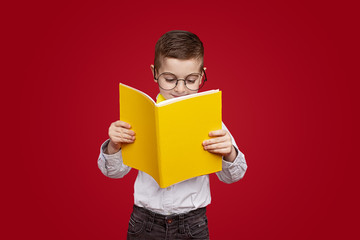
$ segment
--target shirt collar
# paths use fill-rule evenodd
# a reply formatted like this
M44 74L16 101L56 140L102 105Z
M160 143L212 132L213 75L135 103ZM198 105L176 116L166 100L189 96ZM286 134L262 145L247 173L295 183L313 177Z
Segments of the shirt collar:
M156 102L157 103L159 103L165 100L166 100L160 93L157 95Z

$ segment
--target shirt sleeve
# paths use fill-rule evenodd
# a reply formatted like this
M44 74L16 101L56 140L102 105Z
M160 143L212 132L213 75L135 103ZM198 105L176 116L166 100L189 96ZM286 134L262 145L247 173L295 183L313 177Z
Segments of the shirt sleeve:
M224 123L222 123L222 129L228 131L231 137L233 145L237 151L237 155L234 161L235 162L231 162L225 161L223 158L222 163L222 171L216 173L220 181L230 184L231 183L238 181L243 178L244 175L247 169L247 165L244 154L239 150L234 139L231 134L228 130Z
M123 163L122 155L121 150L119 152L109 155L111 154L105 154L105 149L106 149L109 142L109 139L102 144L102 145L100 149L100 152L98 160L98 166L102 173L106 176L112 178L121 178L125 176L131 169L132 168L128 166Z

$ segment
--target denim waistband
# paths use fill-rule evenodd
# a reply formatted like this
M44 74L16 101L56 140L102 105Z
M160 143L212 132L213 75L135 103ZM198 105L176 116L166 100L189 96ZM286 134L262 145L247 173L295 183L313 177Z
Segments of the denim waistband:
M206 207L196 209L192 211L185 213L179 214L165 215L156 213L149 210L145 208L135 205L134 204L133 209L154 217L154 218L163 220L172 219L174 220L179 219L180 216L182 216L185 218L187 218L201 214L207 213L206 212Z
M184 224L194 218L207 215L206 214L206 207L196 209L192 211L185 213L180 214L164 215L156 213L144 208L134 205L133 208L133 213L137 215L140 215L142 219L147 219L147 224L146 228L148 231L151 230L153 224L156 224L164 226L169 225L167 226L174 225L178 225L181 232L185 231L184 226Z

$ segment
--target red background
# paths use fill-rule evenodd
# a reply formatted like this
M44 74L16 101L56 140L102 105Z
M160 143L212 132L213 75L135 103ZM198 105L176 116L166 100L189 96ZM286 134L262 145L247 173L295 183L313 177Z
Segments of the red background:
M172 29L184 29L196 33L204 43L208 82L204 90L219 88L223 91L223 120L235 137L238 145L245 154L249 167L244 179L228 186L212 175L211 184L213 201L208 210L211 239L355 239L360 236L355 229L359 224L358 138L359 134L358 74L353 72L359 68L358 8L349 1L293 1L209 2L196 1L110 2L36 1L23 3L2 4L2 97L2 192L2 214L5 239L125 239L129 216L133 202L133 183L137 174L134 169L124 179L114 180L103 176L96 166L101 143L106 139L109 124L118 119L118 85L120 81L140 89L155 98L157 91L149 67L153 62L155 43L162 34Z

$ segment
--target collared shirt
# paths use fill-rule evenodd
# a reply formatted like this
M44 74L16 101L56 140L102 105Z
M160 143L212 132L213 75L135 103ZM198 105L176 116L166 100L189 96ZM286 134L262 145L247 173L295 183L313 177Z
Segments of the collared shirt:
M134 186L134 204L160 214L167 215L185 213L208 205L211 201L210 187L209 180L209 175L204 175L192 178L173 185L167 188L160 188L156 181L150 175L139 170ZM98 161L98 167L105 176L112 178L122 178L132 169L123 163L122 154L121 150L115 154L109 155L104 153L110 140L107 140L102 144ZM232 163L222 159L222 171L215 173L221 182L232 183L241 179L246 172L247 166L243 153L239 151L233 138L230 133L234 147L237 151L236 159ZM228 131L223 123L222 128Z

